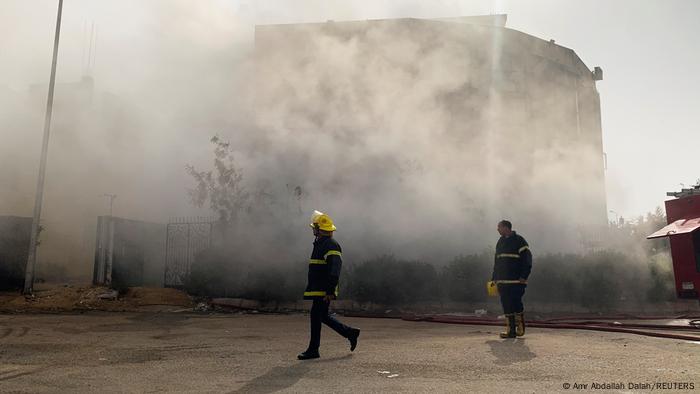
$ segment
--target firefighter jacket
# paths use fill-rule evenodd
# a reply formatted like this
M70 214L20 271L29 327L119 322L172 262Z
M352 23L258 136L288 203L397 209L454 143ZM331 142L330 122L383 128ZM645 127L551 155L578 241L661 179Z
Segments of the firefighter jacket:
M307 288L304 293L304 299L308 299L321 298L327 295L333 296L334 298L338 296L338 283L342 264L341 251L341 247L334 238L326 236L320 236L314 241L314 245L309 264Z
M527 242L524 238L513 231L510 237L501 236L497 243L492 280L500 284L518 283L519 278L527 280L531 270L532 264L532 256Z

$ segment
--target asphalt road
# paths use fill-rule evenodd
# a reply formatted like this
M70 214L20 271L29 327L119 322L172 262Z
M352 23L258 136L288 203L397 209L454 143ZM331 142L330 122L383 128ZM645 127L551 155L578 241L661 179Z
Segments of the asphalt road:
M296 361L296 354L305 349L308 338L308 315L227 315L92 313L80 315L0 315L0 392L205 392L226 393L317 392L321 393L408 392L512 392L595 391L592 383L623 384L623 388L608 386L612 392L651 392L641 384L661 382L689 390L662 390L657 386L655 392L700 391L700 344L680 341L600 332L530 329L525 339L502 340L497 337L498 327L476 327L382 319L340 318L345 322L363 329L358 349L350 354L347 341L324 328L320 360ZM576 390L574 384L588 384L586 390Z

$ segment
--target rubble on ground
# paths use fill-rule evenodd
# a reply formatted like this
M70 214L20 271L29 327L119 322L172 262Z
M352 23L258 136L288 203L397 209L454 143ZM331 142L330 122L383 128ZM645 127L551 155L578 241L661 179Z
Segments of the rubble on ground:
M191 298L184 292L176 289L166 288L151 288L139 287L129 288L126 293L121 295L115 290L102 286L94 286L86 287L65 285L67 286L57 286L42 290L36 290L32 296L27 297L17 292L6 292L0 293L0 312L64 312L93 310L110 311L153 311L154 307L165 310L175 307L191 309L193 305Z

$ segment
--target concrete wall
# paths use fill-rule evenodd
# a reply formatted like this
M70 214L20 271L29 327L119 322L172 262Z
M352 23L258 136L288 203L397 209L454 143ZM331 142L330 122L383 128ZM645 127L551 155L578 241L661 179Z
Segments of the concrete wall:
M106 216L98 217L97 245L95 251L95 262L93 280L94 284L109 284L114 288L122 289L127 287L140 286L162 287L164 277L166 226L162 224L146 222Z
M25 266L27 261L31 230L32 218L12 216L0 216L0 290L21 289L24 283Z

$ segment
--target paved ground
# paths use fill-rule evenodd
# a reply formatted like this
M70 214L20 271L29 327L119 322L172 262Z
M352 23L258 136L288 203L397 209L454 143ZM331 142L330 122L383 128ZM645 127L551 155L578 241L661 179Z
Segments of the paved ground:
M693 384L696 391L700 391L700 344L672 340L608 333L531 329L526 339L497 340L498 328L407 322L398 320L346 318L342 320L363 329L360 344L354 353L349 353L347 341L324 329L321 360L298 362L295 355L306 347L307 315L223 315L92 313L80 315L0 315L0 392L156 392L163 391L198 392L382 392L540 392L563 391L564 385L600 383L623 383L624 391L650 392L644 389L628 390L628 383L664 382Z

